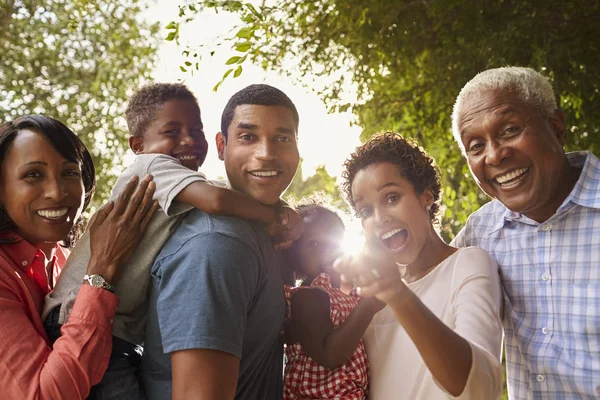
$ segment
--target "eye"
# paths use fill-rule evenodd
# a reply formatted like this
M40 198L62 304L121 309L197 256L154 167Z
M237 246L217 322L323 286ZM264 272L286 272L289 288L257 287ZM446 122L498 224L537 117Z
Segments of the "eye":
M372 214L372 210L369 208L361 208L363 209L359 209L358 214L359 218L364 219L365 219L371 216Z
M291 142L291 138L287 136L279 136L277 139L278 141L283 143L287 143Z
M254 135L249 133L245 133L243 134L242 134L238 137L243 141L252 141L254 139Z
M315 248L319 246L319 242L315 240L310 240L312 241L307 242L307 247L311 248Z
M65 176L71 177L75 177L80 178L81 176L82 175L80 170L74 169L69 169L71 170L66 170L64 173Z
M32 170L34 171L30 171L26 172L23 176L23 179L35 179L40 178L43 176L41 172L36 170Z
M477 154L484 146L483 142L475 141L474 141L470 143L468 150L469 153Z
M510 126L504 131L504 135L507 136L512 136L516 135L522 131L522 128L518 126Z
M393 204L397 203L400 199L400 196L394 193L390 194L386 197L386 204Z
M171 130L165 131L164 134L170 136L174 136L179 134L179 130L173 129Z

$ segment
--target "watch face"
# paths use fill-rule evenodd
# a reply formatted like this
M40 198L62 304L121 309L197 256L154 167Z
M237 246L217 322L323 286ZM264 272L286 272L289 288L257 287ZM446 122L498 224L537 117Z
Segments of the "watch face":
M99 275L93 275L91 278L91 284L94 286L100 287L103 285L104 281L104 279Z

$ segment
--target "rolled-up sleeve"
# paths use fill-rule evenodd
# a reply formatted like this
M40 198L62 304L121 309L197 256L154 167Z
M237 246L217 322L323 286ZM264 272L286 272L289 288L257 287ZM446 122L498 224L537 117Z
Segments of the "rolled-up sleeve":
M11 279L4 280L0 276L0 353L0 383L3 398L12 400L83 399L87 397L91 386L100 382L108 364L112 345L111 328L118 302L117 296L103 289L85 285L80 288L72 313L67 322L61 329L62 336L50 347L45 336L39 314L31 315L32 305L24 303L17 289L10 283Z

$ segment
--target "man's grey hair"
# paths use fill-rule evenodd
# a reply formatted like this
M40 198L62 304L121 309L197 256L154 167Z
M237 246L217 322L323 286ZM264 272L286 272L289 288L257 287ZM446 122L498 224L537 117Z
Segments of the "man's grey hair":
M509 66L500 68L490 69L479 73L464 86L457 97L453 108L452 119L452 129L454 137L463 152L465 151L460 135L458 121L464 102L471 94L487 90L497 90L508 91L516 93L520 99L533 105L543 117L550 118L557 109L557 106L553 89L548 79L543 76L536 71L530 68Z

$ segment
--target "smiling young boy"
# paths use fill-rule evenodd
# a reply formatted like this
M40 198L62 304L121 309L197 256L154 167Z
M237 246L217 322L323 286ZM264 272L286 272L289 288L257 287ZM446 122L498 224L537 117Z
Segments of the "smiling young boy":
M297 214L287 207L264 205L245 194L211 183L197 170L206 157L208 145L204 135L200 111L195 96L182 84L157 83L142 87L130 100L126 114L130 134L129 144L136 156L134 161L118 179L113 190L113 199L133 175L142 176L152 173L156 187L154 198L162 208L154 216L141 243L125 268L118 288L114 288L101 277L85 277L85 267L89 259L89 238L85 233L71 255L54 291L47 296L43 316L50 330L57 328L66 321L83 278L91 284L115 291L120 297L120 304L113 324L113 352L107 372L103 380L95 389L108 399L128 399L143 398L134 373L140 360L134 349L143 342L147 309L151 266L158 252L189 210L195 207L209 214L226 215L255 220L268 224L273 235L277 235L281 242L290 241L298 237L301 228Z

